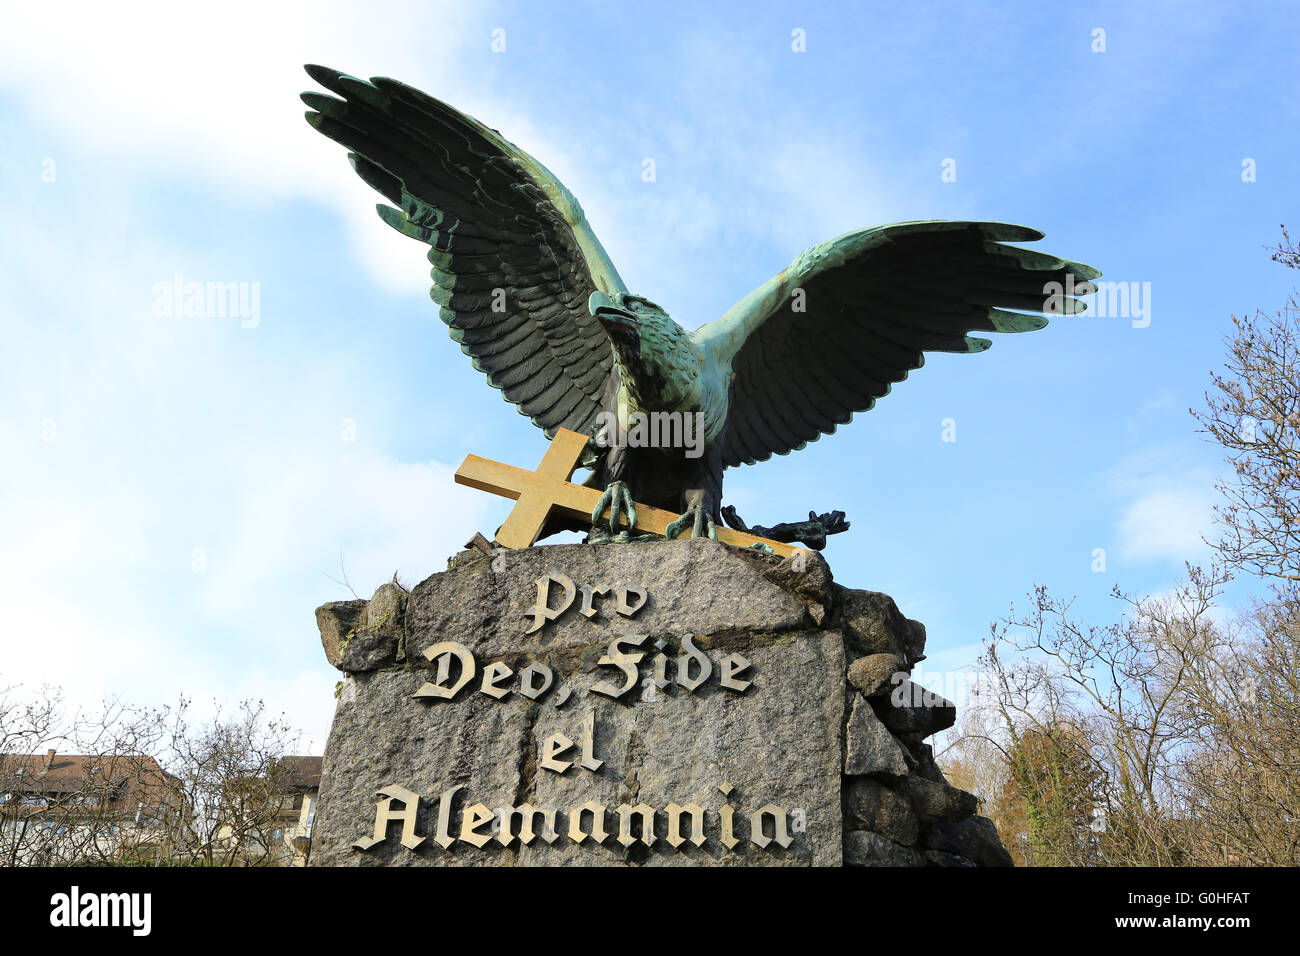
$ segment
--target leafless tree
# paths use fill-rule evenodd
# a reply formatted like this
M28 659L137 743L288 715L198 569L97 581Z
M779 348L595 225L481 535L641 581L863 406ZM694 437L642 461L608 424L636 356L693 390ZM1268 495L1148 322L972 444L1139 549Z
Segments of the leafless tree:
M1191 411L1206 434L1223 449L1235 474L1218 485L1226 501L1215 509L1221 533L1214 545L1229 565L1251 571L1294 593L1300 592L1300 301L1294 288L1283 308L1272 316L1259 310L1252 316L1232 318L1233 331L1226 343L1229 351L1226 373L1212 375L1214 391L1205 394L1206 409ZM1289 269L1300 269L1300 253L1283 226L1283 237L1271 258Z
M282 759L296 747L298 736L283 718L268 717L263 702L244 701L227 715L219 706L210 720L195 722L189 701L160 709L134 708L111 700L96 711L66 712L61 693L49 687L29 696L12 687L0 693L0 865L51 865L72 864L267 865L288 862L292 853L283 840L293 796L286 784L294 769Z
M1284 866L1300 865L1300 687L1300 607L1293 602L1260 602L1246 617L1243 639L1217 668L1202 668L1189 689L1187 708L1200 721L1197 739L1178 775L1187 815L1194 821L1187 847L1189 862L1208 865L1234 864Z
M1191 567L1185 580L1169 595L1138 599L1115 592L1127 610L1117 623L1085 627L1072 618L1069 605L1036 588L1027 613L1011 615L994 627L980 663L985 677L974 711L945 755L945 765L959 770L976 757L995 762L982 770L984 809L997 823L1005 842L1022 863L1066 865L1300 865L1300 633L1300 611L1292 604L1266 603L1233 618L1216 605L1227 573Z
M187 702L173 715L168 735L167 763L176 778L181 800L190 808L188 832L178 836L175 854L181 861L210 866L274 865L284 861L284 833L288 806L287 785L292 770L282 759L296 749L298 734L283 717L268 717L263 701L244 701L228 717L218 706L214 718L194 728L189 724Z
M147 713L110 699L96 711L66 712L60 692L44 687L33 696L22 695L12 687L0 697L0 860L4 864L97 864L123 862L140 857L150 825L167 810L167 776L149 754L159 743L160 731Z

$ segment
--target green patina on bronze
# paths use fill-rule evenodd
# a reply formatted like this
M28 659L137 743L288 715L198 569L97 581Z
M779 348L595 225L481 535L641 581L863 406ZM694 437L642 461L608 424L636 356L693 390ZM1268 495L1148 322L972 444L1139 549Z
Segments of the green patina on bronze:
M542 164L486 126L429 95L387 78L358 79L324 67L307 66L309 75L333 94L303 93L309 124L346 147L357 174L394 204L377 207L385 223L429 245L433 297L453 338L492 385L551 437L562 426L594 437L609 415L624 423L635 413L694 413L703 421L703 453L693 458L677 447L590 446L591 483L605 491L592 523L610 514L602 539L617 531L619 511L632 528L635 500L683 513L668 533L713 534L721 512L723 470L796 451L870 408L924 361L925 351L977 353L992 343L970 332L1022 332L1043 328L1046 313L1078 314L1100 271L1086 265L1008 244L1042 239L1039 230L1007 223L939 220L897 223L850 232L799 254L789 267L739 301L725 315L689 333L651 301L628 291L572 194ZM817 547L849 525L835 512L755 532ZM745 530L731 510L727 523Z

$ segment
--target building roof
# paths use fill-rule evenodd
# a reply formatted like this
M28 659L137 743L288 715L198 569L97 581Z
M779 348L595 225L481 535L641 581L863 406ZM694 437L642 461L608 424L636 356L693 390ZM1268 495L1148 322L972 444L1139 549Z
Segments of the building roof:
M161 791L171 776L164 771L153 757L141 754L102 755L63 754L51 749L44 754L0 754L0 793L19 793L52 797L96 794L111 802L153 802L152 797Z
M283 785L286 789L299 790L319 788L322 768L322 756L286 756L279 759L278 767L284 774Z

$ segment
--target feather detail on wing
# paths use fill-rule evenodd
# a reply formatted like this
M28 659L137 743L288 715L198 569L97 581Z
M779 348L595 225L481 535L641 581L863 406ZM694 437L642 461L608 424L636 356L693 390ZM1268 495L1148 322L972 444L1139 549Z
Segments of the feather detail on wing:
M489 381L551 437L559 426L589 433L615 366L608 336L586 308L592 291L618 292L626 289L572 195L545 167L478 121L417 90L389 78L358 79L324 67L307 66L310 77L340 98L308 91L301 98L313 110L305 115L315 129L345 146L356 173L394 205L378 205L379 215L393 228L430 245L432 296L452 337Z
M734 375L721 453L724 465L750 464L799 449L871 407L911 370L922 366L924 351L975 353L989 349L991 341L970 333L1035 331L1048 323L1042 313L1081 313L1086 306L1073 297L1096 291L1087 283L1101 274L1092 267L1003 243L1041 240L1043 233L1024 226L988 222L922 221L872 228L846 234L802 253L791 266L693 335L717 362L729 363Z

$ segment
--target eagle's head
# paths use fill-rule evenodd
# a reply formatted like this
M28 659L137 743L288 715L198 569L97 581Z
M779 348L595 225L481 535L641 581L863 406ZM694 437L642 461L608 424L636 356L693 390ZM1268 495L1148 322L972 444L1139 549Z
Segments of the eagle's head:
M693 391L701 362L688 334L660 307L647 299L627 292L607 293L595 290L588 299L589 313L600 322L612 343L616 359L634 401L647 411L675 406Z
M597 291L590 295L588 305L590 314L599 321L620 353L640 350L643 326L647 329L675 324L663 309L647 299L626 292L608 293Z

